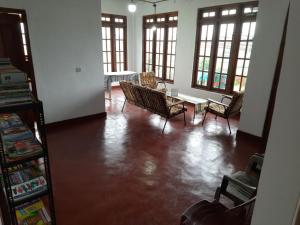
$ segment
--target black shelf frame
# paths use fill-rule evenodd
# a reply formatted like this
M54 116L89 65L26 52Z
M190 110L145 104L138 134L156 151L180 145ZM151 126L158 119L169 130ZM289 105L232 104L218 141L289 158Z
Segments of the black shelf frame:
M8 209L9 216L11 221L9 225L18 225L16 214L16 207L28 202L29 203L36 199L46 196L48 196L49 211L49 215L51 219L51 225L55 225L56 221L53 192L52 189L52 182L50 168L50 164L49 159L48 152L44 113L43 106L42 102L38 100L33 100L32 102L28 102L21 104L15 104L0 106L0 114L15 113L26 111L32 111L35 115L37 119L37 128L39 135L43 152L41 153L18 160L9 162L7 162L5 157L3 145L0 139L0 163L2 172L3 180L4 190L0 190L6 198L7 203L3 202L3 204L7 204L9 207L3 206L3 207ZM43 159L44 170L45 172L45 177L47 184L47 190L30 195L30 197L19 200L14 200L12 192L11 183L9 178L10 174L9 168L17 165L39 159ZM35 136L35 132L33 131L33 132Z

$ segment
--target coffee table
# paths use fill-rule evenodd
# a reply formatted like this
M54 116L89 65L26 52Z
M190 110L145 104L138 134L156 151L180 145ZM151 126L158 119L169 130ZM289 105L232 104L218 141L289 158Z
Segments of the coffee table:
M173 96L172 97L171 92L166 92L167 96L177 100L184 101L190 104L194 105L194 111L193 120L194 122L196 113L203 112L206 105L207 105L208 101L207 99L204 99L187 95L180 93L179 92L177 96Z

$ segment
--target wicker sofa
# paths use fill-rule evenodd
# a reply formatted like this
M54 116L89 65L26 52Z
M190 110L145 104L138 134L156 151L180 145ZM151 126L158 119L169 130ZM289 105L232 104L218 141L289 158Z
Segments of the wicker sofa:
M186 125L185 113L187 110L184 105L184 101L180 101L172 102L168 101L164 92L162 92L145 87L139 86L126 81L121 81L120 84L121 87L125 96L125 100L124 104L122 108L122 113L127 102L143 108L153 113L160 115L166 119L162 132L163 133L168 120L178 115L183 113L184 117L184 125Z

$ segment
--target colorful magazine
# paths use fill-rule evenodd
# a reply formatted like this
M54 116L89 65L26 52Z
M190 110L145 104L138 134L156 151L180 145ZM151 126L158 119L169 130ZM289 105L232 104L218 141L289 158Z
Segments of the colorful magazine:
M35 194L40 193L47 190L47 183L44 177L42 172L38 166L33 166L28 168L14 172L10 174L10 179L12 191L13 196L14 200L20 200L26 198Z
M26 204L16 209L16 215L18 223L18 225L49 225L51 224L51 220L43 203L42 200L37 200L31 203L27 204Z
M10 114L0 114L0 130L22 126L24 126L23 122L22 121L18 115L14 113Z
M20 159L40 153L43 151L42 147L33 134L31 130L26 127L22 126L24 127L18 127L6 129L1 132L1 135L4 151L7 161L12 161Z

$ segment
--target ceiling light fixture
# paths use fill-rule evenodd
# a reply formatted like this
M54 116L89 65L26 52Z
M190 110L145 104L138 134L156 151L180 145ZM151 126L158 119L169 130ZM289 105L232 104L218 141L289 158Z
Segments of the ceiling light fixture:
M129 4L128 5L128 10L131 14L132 13L136 12L137 8L137 7L136 3L132 0L130 0ZM157 3L168 1L169 0L152 0L154 1L148 0L135 0L138 1L148 3L149 3L156 6Z
M136 11L137 7L136 3L132 2L134 1L132 0L131 1L128 5L128 10L130 13L134 13Z

